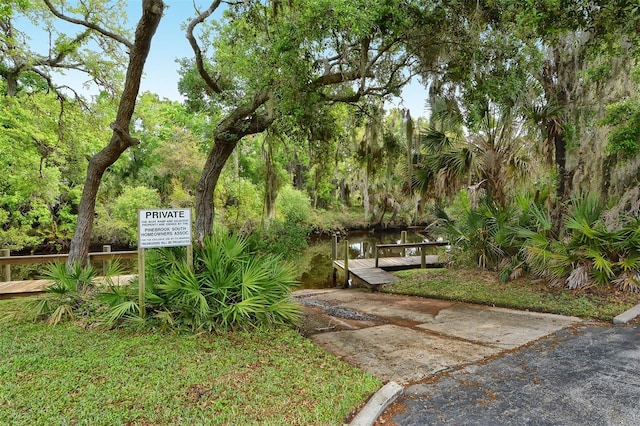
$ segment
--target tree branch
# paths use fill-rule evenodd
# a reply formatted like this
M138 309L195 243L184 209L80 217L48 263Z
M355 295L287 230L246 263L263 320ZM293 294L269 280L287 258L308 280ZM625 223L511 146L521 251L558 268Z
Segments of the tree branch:
M339 84L344 82L353 81L360 79L363 75L360 70L351 71L340 73L335 73L321 76L314 80L311 84L312 86L319 87L332 85ZM365 77L369 78L373 78L375 77L373 73L369 72Z
M58 64L70 53L67 49L66 51L62 51L57 54L55 58L49 57L43 65L53 66ZM71 43L74 44L78 44L87 38L90 34L90 30L88 29L78 35Z
M126 46L127 48L132 49L134 45L130 41L118 34L109 31L93 23L87 21L74 18L68 16L57 10L51 2L50 0L43 0L46 5L51 12L58 18L71 23L83 26L90 29L94 30L101 34L118 42Z
M135 138L130 135L128 130L121 127L114 122L110 124L110 127L114 132L120 139L122 141L128 146L134 146L139 144L141 142L136 138Z
M208 87L216 93L221 93L222 91L218 84L208 73L205 69L201 50L193 34L195 27L205 21L219 6L222 0L214 0L207 10L203 12L191 21L188 26L186 38L187 38L194 52L197 69L202 79L204 80Z

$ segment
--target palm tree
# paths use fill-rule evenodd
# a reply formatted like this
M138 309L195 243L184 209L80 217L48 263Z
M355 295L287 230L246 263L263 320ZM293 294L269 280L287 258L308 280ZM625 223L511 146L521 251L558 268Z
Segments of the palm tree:
M433 104L432 124L422 135L422 143L425 153L421 158L412 183L423 192L430 192L437 198L454 194L466 183L468 190L484 189L487 195L502 207L506 206L508 195L505 190L527 174L530 162L527 153L530 145L522 123L516 119L512 108L497 109L487 104L482 119L473 133L466 137L462 123L462 114L456 102L450 99L436 99Z

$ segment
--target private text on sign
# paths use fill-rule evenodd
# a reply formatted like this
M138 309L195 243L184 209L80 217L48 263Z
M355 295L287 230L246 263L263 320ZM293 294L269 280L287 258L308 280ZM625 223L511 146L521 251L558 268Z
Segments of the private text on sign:
M175 247L191 245L191 209L154 209L152 210L139 210L138 214L139 244L139 248Z

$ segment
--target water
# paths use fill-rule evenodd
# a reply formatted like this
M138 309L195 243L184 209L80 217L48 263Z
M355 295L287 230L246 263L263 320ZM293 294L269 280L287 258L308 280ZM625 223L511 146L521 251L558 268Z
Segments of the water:
M295 261L298 272L298 278L301 283L301 288L311 289L328 288L334 287L333 280L333 266L331 256L332 237L314 238L307 247ZM375 254L375 244L401 243L401 232L377 231L373 232L363 231L350 232L339 239L338 244L337 259L344 259L344 239L349 240L349 259L373 258ZM46 265L15 265L11 267L13 280L30 279L39 279L46 271ZM135 260L120 261L126 273L137 273ZM421 242L426 238L418 232L407 232L407 242ZM380 252L380 257L389 256L399 256L398 251L385 250ZM415 248L406 248L406 255L419 255L419 250ZM102 272L102 261L92 265Z
M333 266L331 256L332 238L327 237L311 241L308 247L295 262L299 272L299 279L302 288L308 289L333 288ZM358 231L348 233L345 237L339 238L338 245L337 259L344 259L344 239L349 240L349 259L374 258L376 244L389 244L401 242L401 232L377 232ZM407 232L407 242L423 242L426 238L418 232ZM379 257L390 256L398 256L398 252L393 253L390 249L379 252ZM417 248L410 248L405 250L407 256L420 254Z

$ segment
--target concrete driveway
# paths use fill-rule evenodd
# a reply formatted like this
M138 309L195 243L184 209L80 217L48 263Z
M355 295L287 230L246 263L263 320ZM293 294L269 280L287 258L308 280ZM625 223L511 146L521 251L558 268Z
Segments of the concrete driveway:
M369 292L363 289L329 289L325 290L304 290L295 293L295 297L304 307L305 312L302 331L321 347L387 382L392 381L405 385L418 382L435 374L493 357L522 346L562 329L580 323L579 318L519 311L422 298Z

